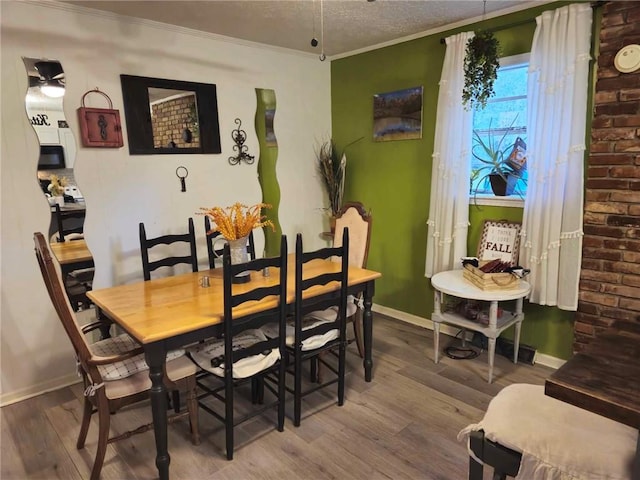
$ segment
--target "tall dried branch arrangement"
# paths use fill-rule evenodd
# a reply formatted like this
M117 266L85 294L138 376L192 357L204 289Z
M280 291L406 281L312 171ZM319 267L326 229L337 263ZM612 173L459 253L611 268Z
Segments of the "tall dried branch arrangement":
M330 204L329 209L333 216L337 216L342 206L344 190L344 184L346 161L345 155L339 156L334 142L331 140L323 143L319 148L316 154L317 160L317 167L328 195Z

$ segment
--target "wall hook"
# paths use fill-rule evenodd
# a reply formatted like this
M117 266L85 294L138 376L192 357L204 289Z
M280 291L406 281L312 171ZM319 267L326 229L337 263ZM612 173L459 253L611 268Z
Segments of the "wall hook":
M181 185L181 192L186 192L186 184L185 180L188 175L188 171L186 167L182 166L178 166L176 170L176 176L180 179Z

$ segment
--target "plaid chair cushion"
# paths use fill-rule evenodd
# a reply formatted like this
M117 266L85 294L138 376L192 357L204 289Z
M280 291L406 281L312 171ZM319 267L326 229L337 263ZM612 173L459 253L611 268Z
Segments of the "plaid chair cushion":
M98 366L98 369L104 381L113 381L129 377L141 371L149 370L143 354L140 354L133 357L107 365ZM109 356L122 354L132 350L139 346L137 342L127 334L123 334L116 337L105 339L90 345L89 347L93 354L97 356ZM166 361L168 362L184 355L185 353L184 349L178 349L167 353Z

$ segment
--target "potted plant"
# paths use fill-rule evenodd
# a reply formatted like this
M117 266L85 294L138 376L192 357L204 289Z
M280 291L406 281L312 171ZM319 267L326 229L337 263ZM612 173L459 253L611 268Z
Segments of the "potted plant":
M493 84L497 77L497 71L499 67L499 43L491 31L481 31L467 42L464 63L464 73L465 79L462 96L463 104L467 110L477 108L484 108L488 99L494 95Z
M523 178L523 174L526 170L526 144L519 136L513 144L503 145L507 134L508 130L497 140L492 134L490 129L486 141L477 130L473 132L473 141L472 154L483 166L474 169L474 180L478 179L474 191L474 196L478 194L478 187L488 181L495 196L507 196L513 194L516 190L517 181Z

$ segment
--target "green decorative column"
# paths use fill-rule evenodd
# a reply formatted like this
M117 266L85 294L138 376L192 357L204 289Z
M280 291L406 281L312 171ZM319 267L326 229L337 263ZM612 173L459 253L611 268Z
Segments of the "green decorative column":
M273 223L275 227L275 232L269 227L264 227L265 241L265 252L267 256L274 256L279 254L280 239L282 232L278 217L280 198L280 189L276 173L276 167L278 150L276 136L273 128L276 105L275 91L271 89L262 89L256 88L257 104L255 122L255 128L259 143L258 176L262 192L262 202L272 205L272 209L267 209L263 212Z

